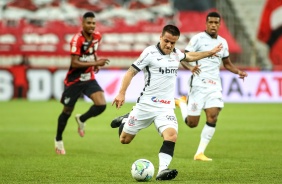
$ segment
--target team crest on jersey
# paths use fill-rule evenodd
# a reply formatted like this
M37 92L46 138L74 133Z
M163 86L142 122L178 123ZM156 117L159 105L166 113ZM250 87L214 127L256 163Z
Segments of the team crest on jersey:
M138 120L133 117L135 116L130 116L129 118L128 125L130 126L134 126L135 125L135 121Z
M70 100L70 97L65 97L64 102L66 104L68 104Z
M72 52L76 52L77 49L76 46L72 46L71 51Z
M193 111L195 111L199 108L197 108L198 104L197 103L193 103L191 107L192 112Z

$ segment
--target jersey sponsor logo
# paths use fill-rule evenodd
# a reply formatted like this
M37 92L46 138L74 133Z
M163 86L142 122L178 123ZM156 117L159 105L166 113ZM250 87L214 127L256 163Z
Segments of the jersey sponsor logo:
M160 73L165 74L176 74L177 76L177 70L179 69L175 69L171 68L172 69L165 67L166 68L161 68L160 66L159 71Z
M202 82L206 84L216 85L216 81L214 81L210 79L202 79Z
M151 100L156 103L169 104L172 102L169 100L159 99L156 97L152 97Z
M164 58L157 58L158 61L162 60Z
M168 115L166 116L167 120L172 121L175 123L177 123L176 117L174 116Z

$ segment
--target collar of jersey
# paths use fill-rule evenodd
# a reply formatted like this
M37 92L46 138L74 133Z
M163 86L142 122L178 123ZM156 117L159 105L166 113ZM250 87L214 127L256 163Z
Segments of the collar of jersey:
M217 39L218 35L217 34L216 38L213 38L211 35L206 32L206 30L204 31L210 38L215 39Z
M156 46L159 51L162 55L167 55L161 50L160 46L160 44L159 42ZM174 47L173 52L177 53L176 52L176 49Z

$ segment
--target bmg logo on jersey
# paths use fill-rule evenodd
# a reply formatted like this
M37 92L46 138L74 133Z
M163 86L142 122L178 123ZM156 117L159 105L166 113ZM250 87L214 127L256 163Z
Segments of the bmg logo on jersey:
M168 67L162 68L160 66L159 71L160 73L165 74L173 74L177 75L177 73L178 69L176 68L177 69L173 68L166 68Z
M170 104L172 102L168 100L159 99L156 97L152 97L151 100L156 103Z

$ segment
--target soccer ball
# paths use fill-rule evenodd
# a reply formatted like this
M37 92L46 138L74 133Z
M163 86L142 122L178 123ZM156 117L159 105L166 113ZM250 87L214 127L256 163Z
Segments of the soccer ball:
M154 175L154 166L149 160L145 159L138 159L132 164L131 171L132 176L135 180L140 181L147 181L151 180Z

